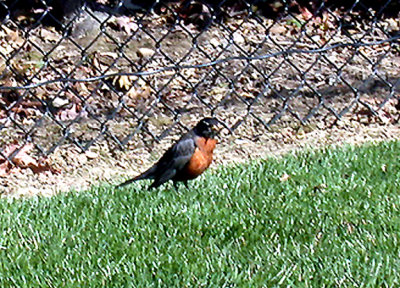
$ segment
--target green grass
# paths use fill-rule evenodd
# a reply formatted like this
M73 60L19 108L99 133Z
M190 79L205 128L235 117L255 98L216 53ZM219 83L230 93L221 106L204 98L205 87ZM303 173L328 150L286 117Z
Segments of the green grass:
M141 190L149 184L141 182L118 192L108 187L100 187L84 192L59 195L52 198L34 198L22 200L0 199L0 287L400 287L400 142L390 142L356 148L328 149L317 152L306 152L277 159L253 162L246 165L222 167L191 183L190 191L182 185L177 193L169 184L158 190L149 191ZM287 181L280 181L283 174L291 175Z

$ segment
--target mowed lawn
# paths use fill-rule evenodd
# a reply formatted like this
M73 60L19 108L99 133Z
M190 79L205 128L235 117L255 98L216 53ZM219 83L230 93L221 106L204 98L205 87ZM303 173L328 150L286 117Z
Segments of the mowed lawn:
M182 185L177 192L170 184L150 192L144 189L150 182L136 183L121 190L115 190L110 187L98 187L85 192L73 192L49 198L33 198L21 200L0 199L0 287L319 287L400 287L400 142L389 142L375 145L305 152L276 159L261 160L244 165L220 167L191 182L189 190Z

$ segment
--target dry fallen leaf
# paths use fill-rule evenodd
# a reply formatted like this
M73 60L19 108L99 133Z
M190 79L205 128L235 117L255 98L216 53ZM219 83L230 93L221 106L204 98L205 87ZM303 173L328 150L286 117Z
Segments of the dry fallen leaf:
M301 13L302 18L307 21L313 18L313 14L305 7L299 7L299 9Z
M126 94L130 99L134 100L141 99L145 99L149 98L151 94L151 90L149 86L145 85L147 86L136 87L132 87ZM127 104L130 106L131 102Z
M118 87L123 89L125 90L129 90L132 85L132 81L130 77L125 75L122 75L114 79L113 82L114 86L116 84L118 84Z
M36 164L29 167L34 173L40 173L44 172L49 171L54 174L59 174L60 172L60 170L55 168L51 166L49 160L45 158L43 158L39 160L35 163Z
M60 120L63 121L73 120L77 118L79 114L79 110L77 105L75 104L74 104L70 107L72 108L62 110L59 114L60 115L57 115Z
M8 161L6 161L0 164L0 177L5 177L9 175L9 165L10 165Z
M115 22L116 26L121 30L124 30L125 32L130 34L132 32L136 31L139 27L137 23L134 18L132 18L125 16L120 16L122 17L118 17Z
M58 41L61 37L59 33L53 28L49 27L51 28L44 29L43 27L40 31L41 37L42 37L48 41L54 43Z
M4 25L3 24L1 28L5 31L6 35L6 39L12 43L12 44L21 45L24 43L24 39L19 35L18 31L15 31L8 28Z
M35 146L31 143L27 143L29 144L24 145L13 158L12 160L14 164L22 168L28 168L32 166L35 166L37 162L35 159L28 154L33 148Z
M49 171L55 174L61 172L52 167L47 159L42 159L38 160L28 154L31 153L34 147L33 143L27 143L21 147L15 142L9 145L4 149L3 153L7 158L11 157L15 153L11 160L15 166L12 165L8 160L1 156L0 157L0 177L4 177L8 176L11 172L15 172L14 168L31 169L35 173L40 173L45 171Z

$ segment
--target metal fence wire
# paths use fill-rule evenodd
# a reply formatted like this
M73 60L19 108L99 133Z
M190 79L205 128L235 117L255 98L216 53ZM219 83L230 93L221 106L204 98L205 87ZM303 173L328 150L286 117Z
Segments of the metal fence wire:
M29 146L39 155L46 156L67 145L75 145L84 152L96 143L106 142L114 149L134 149L140 146L150 147L176 129L183 131L204 116L216 116L224 125L227 132L256 141L261 135L271 130L293 125L316 125L321 129L347 119L393 123L398 121L398 90L400 85L399 14L400 5L397 0L367 1L192 1L135 1L99 0L95 1L41 0L1 0L0 5L0 165L16 165L15 156Z

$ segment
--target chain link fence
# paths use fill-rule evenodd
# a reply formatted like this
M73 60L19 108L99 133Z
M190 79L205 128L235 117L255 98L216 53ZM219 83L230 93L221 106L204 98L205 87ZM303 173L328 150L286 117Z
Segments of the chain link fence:
M51 169L48 163L37 160L39 156L49 156L56 150L72 145L86 152L92 145L108 145L108 152L123 148L132 151L144 147L148 149L168 135L181 133L205 116L215 116L225 125L225 133L259 142L266 132L300 125L323 129L346 119L387 123L396 123L398 119L398 93L400 85L399 14L400 5L397 0L377 1L283 1L117 1L109 0L87 1L0 0L0 168L0 174L7 175L14 165L27 167L39 171Z

